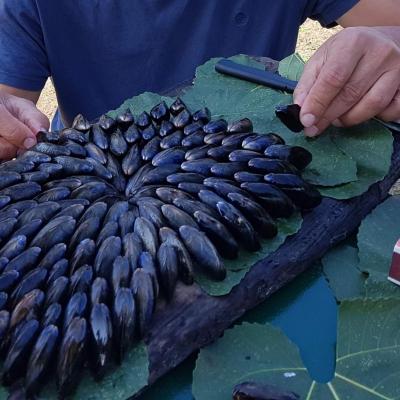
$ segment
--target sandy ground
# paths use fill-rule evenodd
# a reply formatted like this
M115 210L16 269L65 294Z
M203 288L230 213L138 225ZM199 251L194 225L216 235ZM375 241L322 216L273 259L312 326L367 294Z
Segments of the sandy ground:
M321 27L317 22L309 20L302 26L299 37L297 50L305 60L308 60L318 47L333 34L338 31L339 28L329 30L321 28ZM54 90L50 80L49 80L46 85L39 100L38 105L39 109L43 112L51 119L57 106L57 102Z

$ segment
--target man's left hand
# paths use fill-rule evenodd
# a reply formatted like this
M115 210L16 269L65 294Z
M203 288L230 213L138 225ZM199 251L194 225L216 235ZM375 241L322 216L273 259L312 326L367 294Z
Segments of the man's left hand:
M393 121L400 120L400 46L392 32L400 38L400 28L379 28L357 27L345 29L328 40L314 55L307 64L294 94L294 102L302 107L300 116L307 136L316 136L322 133L329 125L344 126L356 125L376 116L386 121Z

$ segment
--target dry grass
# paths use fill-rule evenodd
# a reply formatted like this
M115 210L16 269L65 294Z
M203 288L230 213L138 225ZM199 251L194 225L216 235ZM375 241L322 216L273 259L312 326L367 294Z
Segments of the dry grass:
M305 60L308 60L318 47L334 33L340 28L328 30L322 28L317 22L309 20L302 26L299 37L297 50ZM49 79L40 97L38 104L38 108L43 112L51 119L57 107L57 102L55 92L50 80Z

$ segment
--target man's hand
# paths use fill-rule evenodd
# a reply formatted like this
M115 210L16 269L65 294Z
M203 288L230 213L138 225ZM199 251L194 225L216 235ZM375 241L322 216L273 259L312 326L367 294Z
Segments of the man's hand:
M306 128L304 133L308 136L317 136L331 124L339 126L349 126L361 123L376 116L386 121L400 120L400 46L397 40L400 39L400 28L379 28L357 27L345 29L328 40L315 54L307 64L294 94L294 102L301 106L301 121Z
M32 101L25 99L0 91L0 160L10 159L16 156L19 150L26 150L36 144L36 135L39 131L48 129L50 124L46 116L40 112Z

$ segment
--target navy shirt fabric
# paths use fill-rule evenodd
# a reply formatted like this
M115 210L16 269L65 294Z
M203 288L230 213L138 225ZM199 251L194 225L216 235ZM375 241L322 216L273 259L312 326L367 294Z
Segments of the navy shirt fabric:
M27 90L38 91L42 89L47 78L51 76L56 90L63 123L68 125L76 114L82 113L91 120L111 109L118 107L125 99L146 91L164 92L193 77L196 66L201 64L211 57L232 55L240 53L269 57L280 60L294 51L300 25L309 17L320 21L323 26L329 26L356 4L360 0L0 0L0 83Z

